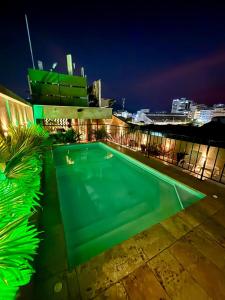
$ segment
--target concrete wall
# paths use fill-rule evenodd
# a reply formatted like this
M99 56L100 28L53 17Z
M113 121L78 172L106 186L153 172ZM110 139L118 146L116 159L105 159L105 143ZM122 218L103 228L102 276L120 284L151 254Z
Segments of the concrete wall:
M35 119L54 119L58 118L77 119L88 120L93 119L97 120L98 119L108 119L112 118L112 108L86 107L64 106L39 105L35 105L33 106L34 110L34 115Z

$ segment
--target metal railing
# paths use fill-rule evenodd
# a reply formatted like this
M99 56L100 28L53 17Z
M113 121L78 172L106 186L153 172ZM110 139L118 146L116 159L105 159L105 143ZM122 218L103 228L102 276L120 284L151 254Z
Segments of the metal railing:
M189 173L202 180L209 179L225 184L225 153L224 142L209 140L207 144L202 142L199 138L168 133L156 132L148 130L145 131L135 128L111 125L91 124L87 124L72 125L72 128L81 134L81 142L91 142L96 140L95 132L103 127L107 133L107 136L103 139L113 142L122 146L141 153L147 157L155 157L170 164L177 166L185 170ZM53 125L44 127L51 131L56 131L63 128L67 131L68 127L59 125Z

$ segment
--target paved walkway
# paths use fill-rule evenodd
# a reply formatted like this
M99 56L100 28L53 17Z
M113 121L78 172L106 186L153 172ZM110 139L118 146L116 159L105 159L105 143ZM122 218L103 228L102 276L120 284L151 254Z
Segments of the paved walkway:
M172 166L168 166L155 159L150 159L126 149L119 149L158 170L195 188L207 194L206 198L198 202L172 217L146 230L126 241L108 250L76 268L70 273L67 269L66 256L62 224L56 194L49 180L53 180L54 176L50 170L46 176L48 183L48 193L53 194L44 206L44 212L43 225L46 229L45 238L41 246L37 267L37 274L33 281L33 299L72 299L76 300L81 299L130 299L134 300L169 299L220 299L225 299L225 188L217 184L199 180ZM217 199L213 198L214 193L219 197ZM62 282L62 289L59 288Z

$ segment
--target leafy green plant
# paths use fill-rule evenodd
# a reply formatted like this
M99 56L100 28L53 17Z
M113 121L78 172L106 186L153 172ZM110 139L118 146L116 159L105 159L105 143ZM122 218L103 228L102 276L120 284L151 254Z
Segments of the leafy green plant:
M53 143L76 143L80 141L81 137L82 134L81 134L75 130L71 128L65 132L57 132L56 134L52 134L51 136Z
M0 299L15 299L18 287L28 283L33 270L30 263L36 251L39 240L37 231L33 225L30 225L29 218L31 214L35 212L36 208L39 204L40 188L40 173L42 169L41 155L49 145L48 138L48 133L43 129L35 124L27 128L9 126L7 137L0 129L0 162L1 166L0 171Z
M96 140L102 140L111 139L111 138L110 134L106 131L105 127L100 127L102 128L93 131L93 134Z
M0 223L0 267L0 291L1 299L11 299L15 298L16 288L21 285L24 285L28 283L33 272L33 269L29 261L33 261L33 256L36 252L39 241L37 237L37 231L34 226L27 223L28 216L21 216L21 217L13 221L3 225ZM10 291L11 297L7 297L7 295Z
M71 128L72 129L67 130L64 135L64 139L65 143L76 143L80 141L81 135L80 133Z
M59 144L64 143L64 134L60 131L56 133L50 135L50 138L53 144Z

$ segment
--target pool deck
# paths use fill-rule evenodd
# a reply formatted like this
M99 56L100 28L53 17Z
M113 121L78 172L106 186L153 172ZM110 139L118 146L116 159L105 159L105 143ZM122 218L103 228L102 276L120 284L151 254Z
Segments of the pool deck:
M225 299L225 187L209 181L202 181L184 172L180 169L170 165L166 165L154 158L148 158L139 153L108 143L112 147L121 151L167 175L184 183L206 194L207 197L164 221L138 234L126 241L93 258L89 261L77 267L70 272L68 271L63 228L59 207L54 170L50 165L46 165L44 181L47 202L43 204L43 211L41 221L41 228L45 230L36 263L37 272L27 293L30 299L56 300L63 299L79 300L90 299L130 299L134 300L167 299ZM62 283L62 289L54 290L60 284L56 283ZM217 199L213 198L214 193L219 197Z

